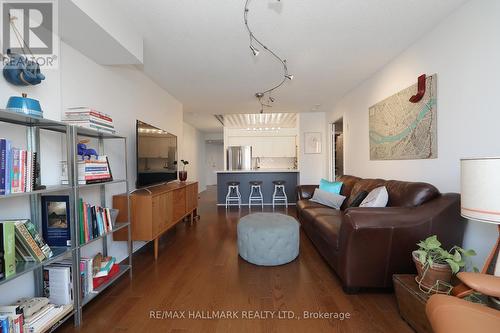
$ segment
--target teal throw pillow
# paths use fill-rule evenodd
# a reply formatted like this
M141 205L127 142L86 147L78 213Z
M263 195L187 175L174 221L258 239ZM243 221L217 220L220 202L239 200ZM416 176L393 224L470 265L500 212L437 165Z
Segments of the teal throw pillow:
M341 182L331 182L325 179L321 179L320 183L319 188L324 191L337 194L340 194L342 187L343 183Z

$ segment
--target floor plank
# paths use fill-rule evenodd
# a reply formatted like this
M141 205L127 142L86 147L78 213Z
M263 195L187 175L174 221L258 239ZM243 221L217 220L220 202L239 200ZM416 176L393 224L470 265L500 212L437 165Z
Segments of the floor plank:
M399 316L394 295L390 293L364 293L356 295L347 295L343 293L339 279L322 259L306 236L301 234L300 256L294 261L286 265L274 267L259 267L246 262L238 256L236 244L236 227L239 217L249 213L245 207L240 213L235 207L228 211L215 205L215 189L211 188L201 194L199 212L202 218L195 224L182 223L162 237L158 262L154 262L152 244L148 244L134 255L133 281L126 276L86 306L83 312L83 325L76 330L70 321L60 328L59 332L244 332L366 332L403 333L412 331ZM237 311L238 319L189 319L189 311L194 315L195 311ZM349 312L351 319L296 319L303 316L303 311ZM244 319L242 311L273 312L276 317L294 314L294 319L266 319L262 318ZM185 319L150 319L150 311L184 311ZM290 207L287 213L295 217L295 208Z

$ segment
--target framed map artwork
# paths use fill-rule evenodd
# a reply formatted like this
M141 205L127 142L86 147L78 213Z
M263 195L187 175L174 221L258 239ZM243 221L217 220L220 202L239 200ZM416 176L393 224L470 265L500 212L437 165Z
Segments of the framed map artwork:
M369 108L369 126L370 160L395 160L428 159L437 158L437 75L435 74L426 78L426 89L425 94L419 102L413 103L408 100L417 92L417 84L407 88Z

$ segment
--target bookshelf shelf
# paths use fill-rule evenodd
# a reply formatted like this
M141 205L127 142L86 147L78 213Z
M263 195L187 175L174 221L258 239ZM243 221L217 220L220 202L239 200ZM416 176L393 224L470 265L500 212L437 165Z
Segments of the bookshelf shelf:
M65 123L51 120L18 113L3 109L0 109L0 122L24 126L29 127L36 127L41 129L63 133L67 133L69 130L69 125Z
M17 263L16 268L16 273L13 275L6 278L0 280L0 285L15 279L22 275L33 271L46 265L50 264L59 260L63 258L73 250L69 247L51 247L53 253L52 257L41 262L23 262Z
M115 232L124 228L128 227L131 224L128 222L124 222L122 223L115 223L114 229L113 230L102 235L92 239L83 244L80 244L80 248L84 247L98 240L102 239Z
M125 139L125 137L119 135L106 132L92 129L78 126L74 126L77 136L81 136L85 137L103 139Z
M97 296L103 291L111 285L122 276L130 270L131 270L131 266L129 265L121 265L120 263L119 268L119 272L112 278L107 282L103 284L96 289L94 289L94 292L90 294L82 300L82 306L84 306L94 299Z
M42 190L0 196L0 202L5 205L4 199L29 197L30 220L38 227L40 232L42 227L41 208L42 195L55 192L65 192L70 198L70 207L71 235L72 247L52 247L53 257L42 262L24 262L16 264L16 273L7 278L0 279L0 285L10 282L31 271L34 277L35 296L43 296L43 267L67 257L71 257L71 265L74 301L68 309L52 322L43 328L43 332L52 332L70 318L74 318L74 326L81 326L83 306L128 272L132 278L132 252L131 227L130 222L116 223L113 230L80 246L79 212L80 190L91 189L98 191L101 200L100 207L106 207L106 191L114 189L105 185L118 184L124 184L126 188L124 192L129 193L127 158L127 138L119 135L71 125L58 121L21 114L2 109L0 109L0 122L26 127L26 149L40 154L40 137L43 130L61 133L63 138L61 146L65 148L68 165L68 185L51 185ZM102 239L102 255L108 256L107 235L125 228L129 229L127 242L128 256L122 263L129 262L119 266L119 272L103 285L96 289L94 293L83 299L80 292L81 282L80 261L82 248L90 243ZM123 160L118 163L125 166L125 179L118 179L108 182L85 185L78 185L78 159L76 147L80 137L97 138L99 155L104 155L104 142L109 139L114 140L118 139L123 141ZM45 170L42 165L41 172Z
M51 185L46 187L46 189L39 190L28 192L16 193L12 193L8 195L6 195L0 196L0 200L2 199L15 198L25 196L35 195L39 194L41 195L56 192L68 191L72 189L72 187L68 185Z
M105 182L90 184L80 184L76 186L81 189L96 187L99 186L115 184L125 183L128 181L125 179L117 179L119 180L114 180Z

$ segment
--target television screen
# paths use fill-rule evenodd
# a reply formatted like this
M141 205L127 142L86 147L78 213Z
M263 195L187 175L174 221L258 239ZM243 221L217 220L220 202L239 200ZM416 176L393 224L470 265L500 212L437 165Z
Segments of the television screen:
M172 181L177 179L177 137L174 135L141 121L137 120L136 126L137 164L137 180L136 187L142 187Z

